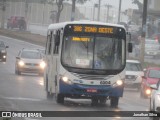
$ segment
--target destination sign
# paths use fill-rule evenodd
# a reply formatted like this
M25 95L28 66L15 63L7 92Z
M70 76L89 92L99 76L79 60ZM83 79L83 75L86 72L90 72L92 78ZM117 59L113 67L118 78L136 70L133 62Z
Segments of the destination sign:
M114 32L114 28L112 27L101 27L95 26L97 27L93 26L88 26L74 25L73 28L74 33L75 32L79 32L92 33L100 33L113 34Z
M121 39L119 38L125 39L126 35L125 29L122 27L118 26L114 25L116 26L106 25L102 25L86 24L69 24L65 26L64 31L64 35L78 35L76 36L81 35L81 36L85 35L87 36L98 35L107 35L107 37L117 38ZM87 38L72 38L73 41L89 41L89 39Z
M90 39L91 38L83 37L72 37L72 40L75 41L82 41L87 42L88 41L89 43Z

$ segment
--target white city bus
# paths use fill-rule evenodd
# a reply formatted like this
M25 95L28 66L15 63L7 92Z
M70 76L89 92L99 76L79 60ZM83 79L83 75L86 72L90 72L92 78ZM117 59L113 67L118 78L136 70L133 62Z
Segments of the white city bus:
M47 93L47 97L52 98L55 94L57 103L64 103L64 98L80 98L91 99L93 105L100 103L105 103L109 98L111 106L118 106L119 98L123 96L125 73L124 69L126 62L126 32L123 26L115 24L110 24L98 22L88 21L75 21L71 22L67 22L54 24L49 25L47 35L47 40L45 53L47 66L45 71L44 78L44 85ZM131 51L132 48L127 50Z

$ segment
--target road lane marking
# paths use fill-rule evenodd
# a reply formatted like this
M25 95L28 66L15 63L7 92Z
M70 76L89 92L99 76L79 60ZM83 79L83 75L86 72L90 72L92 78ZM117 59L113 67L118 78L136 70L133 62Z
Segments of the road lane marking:
M41 99L28 98L16 97L0 97L0 98L12 100L20 100L33 101L44 101Z

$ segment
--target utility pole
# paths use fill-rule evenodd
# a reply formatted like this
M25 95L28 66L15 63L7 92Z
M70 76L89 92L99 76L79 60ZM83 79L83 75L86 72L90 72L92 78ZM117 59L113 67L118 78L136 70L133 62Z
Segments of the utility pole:
M93 13L93 22L95 19L95 8L98 8L98 4L94 4Z
M93 20L94 22L95 10L95 5L94 3L93 10Z
M43 6L43 14L42 21L42 25L44 25L44 21L45 13L45 9L46 3L44 3Z
M76 0L72 0L72 6L71 17L71 21L74 21L75 19L75 8Z
M96 4L94 4L93 9L93 20L94 22L95 10Z
M107 4L105 5L107 8L107 17L106 22L110 22L108 21L109 19L109 9L113 7L112 6L108 4L107 6Z
M119 3L119 7L118 20L118 24L120 22L120 18L121 10L121 6L122 0L120 0Z
M147 8L148 0L143 0L143 14L142 23L142 27L141 40L141 51L140 60L143 65L144 62L144 56L145 46L145 42L146 28L146 24L147 12Z
M1 28L4 29L5 17L6 4L6 0L2 0L2 11L1 24Z
M98 12L97 19L99 22L100 18L100 12L101 0L99 0L98 8Z
M25 19L29 18L28 17L28 3L29 5L28 0L25 0Z

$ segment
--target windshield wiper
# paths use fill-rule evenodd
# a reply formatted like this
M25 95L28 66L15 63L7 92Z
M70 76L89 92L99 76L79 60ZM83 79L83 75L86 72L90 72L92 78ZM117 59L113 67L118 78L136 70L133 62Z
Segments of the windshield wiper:
M87 41L87 45L84 43L85 42L80 39L83 37L79 37L81 42L86 49L88 49L88 39Z
M77 36L80 38L80 41L87 50L87 58L88 56L88 51L89 53L88 47L89 49L88 44L88 39L87 42L86 40L87 44L83 43L85 42L81 40L82 37L81 36Z

